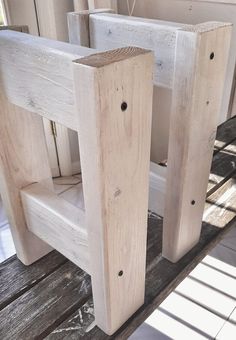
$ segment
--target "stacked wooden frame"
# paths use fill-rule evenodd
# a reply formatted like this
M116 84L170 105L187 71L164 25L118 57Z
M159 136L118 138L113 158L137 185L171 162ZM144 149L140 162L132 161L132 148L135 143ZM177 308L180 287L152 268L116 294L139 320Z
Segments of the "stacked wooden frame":
M155 59L154 84L169 87L173 91L164 217L163 255L172 261L176 261L195 245L198 241L217 123L217 114L220 108L231 33L231 24L214 22L193 26L181 25L94 12L69 13L70 37L76 37L76 43L88 46L81 47L34 37L21 33L6 31L0 32L0 82L1 86L0 167L0 188L10 221L18 256L24 264L30 264L55 248L91 275L95 309L96 323L108 334L112 334L144 303L148 192L151 129L153 53L143 48L154 50ZM46 117L78 132L79 136L85 211L73 206L56 195L53 189L41 117ZM101 50L114 49L96 54L93 48ZM134 45L139 47L121 47Z

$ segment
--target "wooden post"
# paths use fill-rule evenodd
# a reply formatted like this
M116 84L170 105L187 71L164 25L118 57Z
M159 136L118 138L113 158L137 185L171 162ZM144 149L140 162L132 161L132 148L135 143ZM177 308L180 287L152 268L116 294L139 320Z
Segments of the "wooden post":
M153 56L151 52L137 48L125 48L99 54L78 60L74 65L75 96L77 102L78 122L80 127L79 138L88 238L94 303L96 322L101 329L108 334L112 334L144 303L148 195L148 189L151 129Z
M0 130L0 190L4 205L7 212L16 249L17 255L24 264L28 265L34 262L53 249L28 230L26 224L20 196L20 189L34 182L39 182L48 187L52 187L52 182L46 147L42 118L9 103L1 90L0 95L0 115L1 119Z
M229 49L232 25L213 22L194 26L191 30L185 29L177 31L177 38L175 68L174 80L168 157L166 198L164 218L163 243L163 256L175 263L198 242L201 230L201 224L213 151L215 137L222 96Z
M106 13L114 13L114 11L110 9L98 9L96 10L86 10L76 13L77 12L72 12L67 14L68 27L69 35L69 40L71 44L73 44L86 47L90 47L90 34L89 21L89 17L91 14Z
M74 0L74 10L77 12L85 10L88 10L88 0Z

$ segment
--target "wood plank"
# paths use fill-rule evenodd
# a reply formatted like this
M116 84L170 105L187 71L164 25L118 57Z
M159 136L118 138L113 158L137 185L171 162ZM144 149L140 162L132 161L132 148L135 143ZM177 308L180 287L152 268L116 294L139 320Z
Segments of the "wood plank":
M151 125L153 56L151 52L141 49L131 47L103 53L79 60L74 66L75 84L79 124L83 124L79 137L84 196L93 286L93 294L95 305L96 322L106 333L111 334L136 311L143 302L145 283L145 271L148 193L148 180L150 156ZM132 293L128 292L132 288Z
M217 132L216 138L214 146L214 154L218 152L229 144L230 144L235 140L236 136L236 117L233 117L218 127Z
M41 281L53 272L68 260L55 251L54 251L44 257L39 261L38 261L32 266L26 267L14 256L4 262L0 264L0 274L1 278L0 285L0 310L7 306L9 304Z
M40 282L30 290L25 293L6 307L0 313L0 338L5 340L22 339L41 339L45 336L78 308L91 294L90 276L68 261L57 270Z
M76 12L72 12L67 14L68 27L69 35L69 40L71 44L73 44L86 47L90 47L90 35L89 22L89 18L90 14L103 13L114 13L114 11L110 9L97 9L93 10L87 10L81 11L77 13Z
M210 200L212 208L208 216L208 222L203 222L201 235L199 243L186 255L177 263L172 263L161 256L162 244L161 240L162 230L162 219L153 215L149 216L147 265L145 303L112 337L107 336L94 324L92 299L89 299L59 326L48 335L47 340L77 339L79 335L82 339L94 339L98 340L103 339L127 339L151 314L161 303L215 246L235 225L236 192L235 187L230 196L230 205L233 204L234 215L230 209L225 209L224 203L221 207L216 206L218 200L233 186L235 186L235 178L228 182L218 191L211 196ZM225 225L223 229L218 228L218 224ZM209 209L209 203L206 203L205 210ZM222 209L220 214L219 208Z
M0 30L11 30L20 32L25 33L29 33L29 30L27 25L9 25L7 26L0 26Z
M67 20L66 13L73 11L74 7L73 0L60 0L60 3L56 0L35 0L36 12L39 28L39 35L46 38L67 42L69 41L68 37L68 33Z
M48 160L46 145L42 121L41 117L37 116L26 111L9 103L0 90L0 116L1 120L0 129L0 190L5 210L7 214L18 258L25 264L28 265L34 262L52 250L50 247L28 231L26 224L20 196L20 189L34 182L40 182L49 188L53 188L51 173Z
M27 224L29 230L38 237L50 245L64 255L78 266L88 273L90 272L90 268L88 246L88 239L85 223L85 212L71 204L38 183L34 183L21 190L22 203Z
M75 12L83 11L84 10L88 10L88 0L74 0L74 8Z
M235 171L236 169L236 140L234 140L234 141L219 152L214 155L208 184L207 195L208 196L211 194L222 185L225 181L229 179Z
M174 70L175 58L176 34L178 30L186 26L187 25L165 22L163 21L138 18L112 14L95 14L90 16L90 44L91 48L95 48L100 50L104 50L121 47L130 46L136 46L154 51L155 59L154 84L163 87L172 88Z
M223 87L228 58L232 28L232 24L217 23L213 22L195 26L192 32L182 30L177 32L176 65L173 93L168 156L167 179L164 219L163 244L163 256L171 261L176 262L198 242L201 230L201 223L211 165L218 118L223 91Z
M94 50L48 39L36 37L22 33L10 31L0 31L0 56L1 76L0 81L1 87L10 101L16 105L28 110L39 114L74 130L78 130L78 123L75 114L72 61L79 58L92 54Z
M89 10L97 9L101 8L112 9L116 14L117 12L117 0L88 0Z

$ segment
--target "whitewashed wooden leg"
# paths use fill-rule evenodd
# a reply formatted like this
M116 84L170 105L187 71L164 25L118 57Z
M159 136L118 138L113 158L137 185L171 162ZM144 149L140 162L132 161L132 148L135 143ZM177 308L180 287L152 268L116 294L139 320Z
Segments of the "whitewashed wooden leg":
M177 40L173 94L168 157L166 199L164 217L163 244L163 256L173 262L177 261L185 254L198 242L201 230L201 225L209 175L218 118L221 102L231 34L231 26L218 23L209 23L196 26L192 31L183 30L177 31Z
M2 93L0 93L0 118L1 122L0 127L0 190L4 205L7 212L15 245L18 258L26 265L31 264L53 249L31 233L27 228L21 202L20 193L20 189L34 182L40 182L48 187L52 187L51 172L49 166L43 127L42 118L9 103Z
M144 303L146 247L148 196L148 189L151 129L152 95L153 87L152 83L153 57L152 53L138 48L125 48L99 54L78 60L74 66L75 93L80 130L79 137L87 227L96 323L106 334L112 334Z

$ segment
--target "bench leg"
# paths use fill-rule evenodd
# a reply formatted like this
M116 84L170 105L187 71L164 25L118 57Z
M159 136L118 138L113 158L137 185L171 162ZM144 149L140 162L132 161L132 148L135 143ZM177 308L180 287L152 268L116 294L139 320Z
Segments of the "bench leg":
M108 334L112 334L144 303L147 226L148 194L151 129L152 95L153 87L152 83L153 57L152 53L134 48L127 48L88 57L77 61L74 66L75 92L80 130L79 135L82 174L91 268L92 284L96 322L101 329Z
M48 158L42 121L42 118L9 103L2 92L0 96L0 191L10 224L14 242L18 258L26 265L31 264L52 250L49 246L34 235L28 230L26 224L20 196L20 189L34 182L41 182L48 187L52 186L52 182L50 168L48 162Z
M180 30L177 34L177 40L173 94L168 157L166 199L164 217L163 246L163 256L175 263L192 248L199 240L210 169L217 125L221 102L231 34L231 26L224 27L221 23L209 23L197 26L195 32Z

